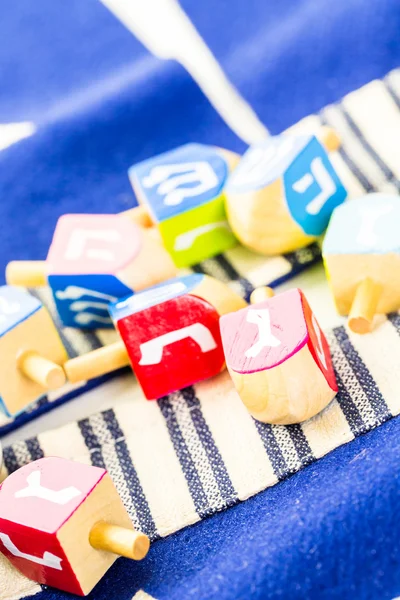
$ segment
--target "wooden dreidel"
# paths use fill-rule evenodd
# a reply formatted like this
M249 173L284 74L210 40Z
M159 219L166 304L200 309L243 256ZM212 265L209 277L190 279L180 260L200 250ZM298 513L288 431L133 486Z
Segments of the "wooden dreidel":
M236 154L216 148L199 144L188 144L145 161L131 167L129 171L130 180L141 206L128 212L143 225L156 225L166 248L177 266L182 267L190 266L222 252L236 245L237 241L230 228L226 218L224 189L229 170L239 159Z
M15 416L49 390L61 387L67 381L62 366L68 357L54 324L47 310L36 298L20 289L9 286L1 286L0 291L0 408L7 416Z
M59 458L43 458L23 467L7 478L0 488L0 550L21 573L36 582L81 596L89 593L120 555L139 561L146 556L149 548L149 538L134 529L128 514L108 473L103 469Z
M337 392L337 385L327 342L303 293L298 289L293 289L231 314L224 315L220 321L221 335L227 366L238 393L251 415L259 421L274 424L289 424L301 422L317 414L330 402Z
M130 363L148 400L156 399L219 373L225 366L219 328L219 316L246 306L246 302L223 283L205 275L194 274L175 279L111 305L110 310L114 321L123 341L70 360L64 366L68 378L72 383L104 374Z
M237 167L230 176L226 187L227 211L228 219L233 231L243 245L259 253L270 255L293 251L308 244L325 231L333 209L345 200L347 193L330 160L326 148L314 135L295 136L288 134L278 135L252 147L245 153ZM322 128L321 136L329 150L335 150L340 143L332 128Z
M46 262L42 261L14 261L8 264L6 272L7 283L32 287L49 284L52 290L57 309L64 326L88 328L113 327L108 311L108 303L172 277L176 274L176 268L160 241L150 233L122 215L84 215L72 214L62 216L58 221Z
M351 330L361 334L371 331L374 315L378 313L384 314L400 309L400 197L382 194L369 194L338 207L333 213L323 245L323 253L326 272L338 311L342 315L349 315L348 323Z

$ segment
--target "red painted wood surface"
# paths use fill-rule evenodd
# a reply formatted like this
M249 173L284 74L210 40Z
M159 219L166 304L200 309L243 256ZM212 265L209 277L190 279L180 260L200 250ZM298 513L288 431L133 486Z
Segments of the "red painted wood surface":
M219 328L219 316L215 308L205 300L189 294L172 299L123 318L117 322L118 329L125 344L135 373L148 399L156 399L219 373L224 366L224 359Z

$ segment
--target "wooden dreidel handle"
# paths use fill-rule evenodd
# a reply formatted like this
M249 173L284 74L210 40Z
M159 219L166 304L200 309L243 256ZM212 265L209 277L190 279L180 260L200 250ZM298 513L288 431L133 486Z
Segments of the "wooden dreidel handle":
M372 325L382 291L382 286L376 283L370 278L367 277L358 284L352 305L349 313L348 322L349 328L354 332L360 334L369 333L372 329Z
M255 289L254 289L250 296L250 303L252 304L256 304L265 300L273 297L274 295L274 291L271 287L267 286L261 286Z
M37 351L29 350L20 350L17 356L17 366L22 373L32 381L43 387L44 389L51 390L57 389L63 386L66 382L66 376L62 366L40 355Z
M290 131L279 136L273 136L249 148L229 177L225 191L227 216L233 231L243 245L258 253L269 255L291 252L312 242L325 231L334 208L345 201L347 193L331 161L328 153L337 149L340 144L339 138L335 131L326 127L318 131L318 136Z
M89 380L114 371L130 364L130 360L125 345L123 341L119 341L97 349L87 354L68 360L64 365L64 370L70 383L76 383L82 381Z
M89 539L90 544L93 548L109 552L134 560L142 560L147 554L150 547L150 540L146 535L140 532L100 521L93 526L90 532Z
M47 285L47 274L46 261L10 261L6 267L6 280L9 286L10 285L29 287L39 287Z
M222 317L220 323L223 346L228 369L239 396L252 416L259 421L274 424L291 424L303 421L317 414L330 402L337 392L337 387L327 342L302 292L296 288L272 297L267 297L269 290L260 289L253 298L263 296L262 300L246 308Z

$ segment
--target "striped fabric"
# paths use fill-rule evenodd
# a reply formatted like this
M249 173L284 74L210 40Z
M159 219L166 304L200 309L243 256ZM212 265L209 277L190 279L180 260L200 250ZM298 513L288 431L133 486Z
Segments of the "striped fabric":
M400 163L397 158L400 135L400 70L394 70L382 81L375 81L348 95L339 103L327 107L318 115L305 118L291 130L296 131L317 131L322 124L333 126L342 138L342 145L338 152L332 155L332 160L352 198L370 192L379 191L397 194L400 190ZM247 298L254 287L267 284L274 287L316 263L321 257L319 245L315 243L308 247L286 255L268 258L257 255L240 246L236 247L217 257L200 263L194 270L212 275L230 284L234 289ZM100 330L89 332L62 327L57 316L51 294L47 288L32 290L48 307L54 318L68 353L73 357L114 341L117 334L110 330ZM0 414L0 435L5 433L50 409L103 382L104 377L87 385L69 386L41 398L25 412L13 420Z
M339 394L322 413L301 425L273 426L256 422L248 414L238 396L227 373L154 402L146 402L132 376L132 389L128 400L113 402L113 408L5 448L2 478L30 461L49 455L63 456L108 469L135 525L155 540L235 504L282 480L341 445L378 426L400 412L400 389L398 379L400 348L400 314L381 317L381 323L371 335L359 336L340 326L327 333L339 387ZM320 116L307 118L297 127L318 127L321 122L334 125L342 136L343 146L333 159L352 196L378 190L396 193L399 189L400 163L397 159L397 145L400 138L400 71L394 71L383 81L376 81L349 95L341 103L325 108ZM227 281L246 297L254 286L272 279L267 262L237 247L222 257L202 263L196 270L214 275ZM65 329L63 335L72 356L111 341L111 332L98 332L88 335ZM0 598L23 597L25 588L34 594L38 588L16 578L15 587ZM306 249L291 259L294 270L318 256L313 249ZM50 303L48 289L39 293ZM276 267L275 279L283 276L280 267ZM270 259L277 265L288 259ZM7 567L0 558L0 572Z

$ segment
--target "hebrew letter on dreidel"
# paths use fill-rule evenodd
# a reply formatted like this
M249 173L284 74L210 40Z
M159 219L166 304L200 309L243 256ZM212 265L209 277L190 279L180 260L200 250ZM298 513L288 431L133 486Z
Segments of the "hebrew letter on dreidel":
M192 247L197 238L216 229L223 228L229 230L229 226L227 221L219 221L221 222L212 223L200 226L194 229L187 232L181 234L175 239L174 248L175 251L182 251L187 250Z
M159 165L154 167L148 176L143 179L143 187L150 188L158 185L157 192L159 195L164 196L164 205L173 206L181 204L184 199L202 194L218 185L218 179L216 174L211 166L207 161L170 165ZM177 189L183 185L197 183L199 184Z
M72 486L56 491L41 486L41 471L33 471L27 478L28 486L25 488L15 493L15 499L35 497L60 505L67 505L72 499L81 495L81 492L76 488Z
M116 243L121 240L121 235L119 231L110 229L100 230L97 231L88 229L74 229L71 233L65 252L64 256L66 260L77 260L84 257L92 259L96 259L106 261L111 261L115 260L115 252L110 248L102 248L90 247L90 245L97 241L110 244Z
M141 365L152 365L161 363L164 347L175 342L188 338L192 338L199 346L203 353L213 350L217 347L216 341L207 327L200 323L196 323L178 330L167 333L141 344L140 346L142 357L139 363Z
M321 158L317 157L312 160L310 168L311 172L306 174L293 184L293 189L299 193L304 193L315 181L320 188L320 192L318 194L306 207L306 212L311 215L317 215L321 210L326 202L329 200L336 190L336 185L323 163Z
M247 322L257 325L259 334L258 341L245 352L245 356L249 358L256 358L265 347L276 347L282 344L280 340L272 334L271 329L269 309L250 309L247 314Z
M58 570L63 570L61 565L62 559L56 556L49 552L44 553L42 558L37 557L20 551L15 545L7 534L0 533L0 539L3 543L6 549L17 558L22 558L31 562L50 568Z
M117 301L117 297L92 290L77 286L72 285L66 287L63 291L61 290L56 292L55 295L59 300L74 300L79 299L85 296L91 296L96 298L103 299L108 303Z
M17 314L20 310L20 304L16 302L11 302L0 296L0 323L6 321L10 315Z

